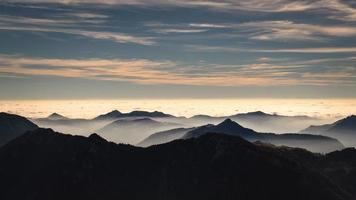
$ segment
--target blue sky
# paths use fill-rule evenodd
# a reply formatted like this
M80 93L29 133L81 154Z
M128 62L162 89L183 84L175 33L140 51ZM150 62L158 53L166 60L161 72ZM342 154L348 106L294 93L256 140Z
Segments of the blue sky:
M0 2L0 99L70 99L135 98L246 98L254 97L291 98L356 98L356 2L341 0L314 0L299 1L281 0L223 1L149 0L103 0L99 3L91 0L14 0Z

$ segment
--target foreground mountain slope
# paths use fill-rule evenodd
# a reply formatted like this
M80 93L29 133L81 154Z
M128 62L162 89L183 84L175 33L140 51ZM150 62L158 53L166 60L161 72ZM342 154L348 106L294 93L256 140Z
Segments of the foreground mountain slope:
M223 135L210 134L197 138L176 141L162 145L153 146L145 149L126 145L118 145L108 142L94 134L87 138L80 136L73 136L56 133L48 129L40 129L34 132L30 132L0 148L0 188L2 188L0 199L56 200L63 199L84 199L88 200L101 199L109 200L114 199L152 199L156 200L201 199L223 199L258 200L262 199L285 200L313 200L317 199L330 200L347 200L351 198L347 192L337 186L316 170L310 169L305 165L289 158L293 152L255 145L240 138ZM308 156L314 157L315 155L307 152Z
M27 131L36 129L39 127L38 126L27 119L23 117L17 115L1 112L0 115L0 146L17 137L21 135Z

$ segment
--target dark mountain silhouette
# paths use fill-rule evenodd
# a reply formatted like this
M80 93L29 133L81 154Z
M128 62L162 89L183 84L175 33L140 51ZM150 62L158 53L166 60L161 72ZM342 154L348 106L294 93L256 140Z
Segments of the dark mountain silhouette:
M150 117L154 118L167 117L173 117L172 115L166 114L162 112L156 111L152 112L142 111L133 111L129 113L125 113L124 116L127 117Z
M166 114L162 112L154 111L155 112L139 111L134 111L127 113L122 113L116 110L115 110L105 114L101 115L93 119L98 120L111 120L120 118L135 117L149 117L153 118L166 117L173 117L172 115Z
M343 142L345 145L350 146L356 146L356 118L355 114L350 116L343 119L339 120L332 124L328 124L319 126L311 126L301 131L303 133L318 134L335 137L336 138Z
M36 129L39 127L38 126L27 119L23 117L17 115L1 112L0 115L0 146L21 135L27 131Z
M173 129L165 131L155 133L151 135L138 144L138 146L143 146L145 147L153 145L158 144L166 143L174 140L182 138L184 134L194 129L195 128L175 128L177 129Z
M319 169L337 184L343 187L347 191L352 194L353 197L356 198L356 148L349 148L339 151L331 152L324 157L316 164Z
M123 116L123 115L120 111L116 110L114 110L110 112L105 114L100 115L97 117L93 119L95 120L111 120L119 118Z
M193 137L198 137L204 134L209 133L221 133L229 135L239 136L247 139L254 138L258 137L258 133L251 129L245 128L241 126L237 123L231 120L231 119L227 119L217 125L208 125L200 127L186 133L183 137L185 139Z
M144 199L165 200L192 199L258 200L263 199L286 200L313 200L317 199L330 200L349 200L354 199L349 189L339 181L335 181L323 173L323 169L330 167L327 161L321 162L325 157L297 149L279 148L258 144L253 144L240 138L219 134L208 134L201 137L184 140L177 140L166 144L143 148L126 145L119 145L108 142L96 135L88 137L64 135L48 129L41 129L28 133L0 148L0 177L1 199L29 199L44 200L81 199L92 200L103 199L107 200L116 199Z
M307 149L314 152L328 152L338 150L344 147L340 142L333 138L318 135L298 134L282 134L264 133L260 133L255 131L251 129L245 128L230 119L226 119L221 123L217 125L209 125L200 127L186 133L182 138L185 139L194 137L198 137L205 134L210 133L218 133L236 136L238 136L250 141L260 141L269 143L277 145L281 145L293 147L298 147Z
M136 144L140 142L145 138L154 133L158 131L169 130L167 129L176 128L180 126L180 124L161 122L148 118L141 118L135 119L120 119L113 122L96 131L101 135L109 140L119 143L123 143Z
M53 120L65 120L69 118L65 117L64 116L57 113L53 113L46 118L44 119Z

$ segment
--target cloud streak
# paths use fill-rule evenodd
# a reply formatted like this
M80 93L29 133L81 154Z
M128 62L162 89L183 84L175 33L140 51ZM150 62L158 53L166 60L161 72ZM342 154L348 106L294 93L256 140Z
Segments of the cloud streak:
M86 23L95 24L99 23L103 23L102 19L108 18L108 16L99 14L92 13L74 12L64 13L64 18L43 18L24 17L16 16L12 16L0 15L0 23L3 26L0 26L0 30L17 31L38 32L71 34L89 38L104 40L110 40L119 43L132 43L142 45L151 45L155 44L155 43L152 37L143 37L135 36L123 33L108 31L94 31L83 29L73 28L75 27L79 27Z
M300 85L356 85L354 78L356 73L354 68L348 69L327 69L312 73L304 69L314 66L304 64L296 65L282 65L266 63L261 63L241 65L224 65L203 63L190 65L183 63L168 61L155 61L143 59L114 59L110 60L106 59L63 59L32 57L25 57L13 55L0 55L0 73L9 75L32 76L58 76L72 78L80 78L98 80L121 81L139 84L162 84L185 85L224 86L241 86ZM320 79L320 77L328 77L328 79Z
M150 6L173 6L196 7L206 7L214 9L227 10L243 10L257 12L290 12L313 11L321 11L326 10L326 13L331 13L330 18L348 21L356 21L356 9L351 4L341 0L308 0L304 1L282 0L251 0L247 1L241 0L203 0L174 0L170 1L162 0L104 0L99 2L95 0L12 0L8 2L35 3L50 3L73 4L95 4L118 5Z
M330 47L308 48L290 48L268 49L261 49L241 48L237 47L215 46L193 45L187 45L186 48L187 51L208 52L229 52L233 53L244 52L250 52L271 53L314 53L318 54L331 53L356 53L356 47Z

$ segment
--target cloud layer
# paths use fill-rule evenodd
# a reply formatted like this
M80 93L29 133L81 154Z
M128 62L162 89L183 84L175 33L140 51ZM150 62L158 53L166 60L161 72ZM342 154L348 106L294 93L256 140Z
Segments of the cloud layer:
M142 59L121 60L119 59L91 59L87 60L83 59L64 59L24 57L13 55L1 55L0 73L15 75L29 75L36 76L40 75L92 79L98 80L125 81L141 84L170 84L181 85L230 86L249 86L288 85L355 85L355 69L341 69L325 67L322 71L315 73L305 70L313 67L310 62L292 63L281 65L264 62L242 65L224 65L203 63L192 65L170 61L154 61ZM324 62L325 60L314 60L313 65ZM355 61L356 58L347 58Z

